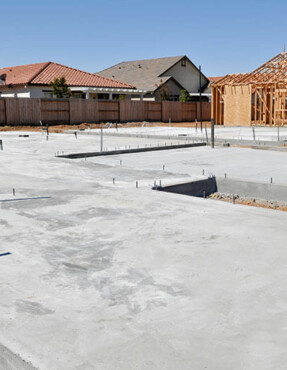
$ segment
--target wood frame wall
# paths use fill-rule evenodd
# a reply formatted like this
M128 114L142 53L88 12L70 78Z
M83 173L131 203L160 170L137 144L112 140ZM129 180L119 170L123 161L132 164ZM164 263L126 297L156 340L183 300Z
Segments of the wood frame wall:
M212 115L217 125L221 125L225 124L224 113L224 106L225 104L224 97L226 93L226 86L248 86L251 90L250 106L246 108L251 110L250 122L242 122L243 125L257 125L282 126L287 124L287 52L282 52L251 73L239 74L231 74L224 77L212 84ZM245 94L245 99L241 99L240 103L245 102L246 99L250 99ZM233 120L236 122L236 118Z
M251 103L251 118L250 122L242 123L246 125L257 125L282 126L287 125L287 86L283 86L279 84L267 84L263 85L250 85L251 91L252 91L250 105ZM225 86L214 86L212 89L212 116L214 119L216 125L224 125L224 98Z

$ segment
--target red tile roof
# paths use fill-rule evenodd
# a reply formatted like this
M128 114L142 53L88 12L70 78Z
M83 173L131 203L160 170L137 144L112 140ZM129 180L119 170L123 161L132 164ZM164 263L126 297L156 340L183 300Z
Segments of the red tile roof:
M4 74L6 75L5 84L4 86L9 84L16 85L23 85L27 84L32 85L47 85L56 78L65 77L68 86L96 87L113 88L136 88L129 84L121 82L90 73L52 62L47 62L45 63L41 63L10 67L0 69L0 76Z
M12 84L15 85L20 85L27 84L42 70L49 64L47 61L46 63L42 63L32 64L21 66L8 67L0 69L0 75L6 74L5 84L6 85Z

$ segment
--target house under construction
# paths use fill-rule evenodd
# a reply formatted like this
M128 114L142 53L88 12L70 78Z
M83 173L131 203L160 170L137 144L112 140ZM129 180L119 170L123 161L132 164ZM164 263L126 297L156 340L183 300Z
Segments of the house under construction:
M226 76L212 84L212 115L217 125L235 126L264 125L270 125L270 126L287 124L287 53L284 52L279 54L275 57L251 73L241 74L231 74Z

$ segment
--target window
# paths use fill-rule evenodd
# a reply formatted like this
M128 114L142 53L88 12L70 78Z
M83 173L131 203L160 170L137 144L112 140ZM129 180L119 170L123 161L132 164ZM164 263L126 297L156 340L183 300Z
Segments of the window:
M182 67L186 67L186 59L182 59L184 60L181 60L181 65Z
M71 98L80 99L85 99L86 97L86 95L81 92L72 92Z
M43 90L42 93L43 91L44 97L45 98L53 98L53 94L52 91Z
M98 99L101 100L108 100L109 98L109 94L99 93L98 95Z

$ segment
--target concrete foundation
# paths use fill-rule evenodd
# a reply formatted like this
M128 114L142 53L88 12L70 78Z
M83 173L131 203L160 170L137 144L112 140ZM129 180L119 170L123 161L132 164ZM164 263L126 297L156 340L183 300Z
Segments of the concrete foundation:
M287 202L287 185L280 185L272 183L270 177L270 183L262 183L247 181L237 180L233 179L217 178L216 180L218 192L222 193L233 194L237 194L241 196L251 197L263 199L268 200L272 200L276 201Z
M214 177L206 179L200 180L184 183L175 184L162 187L154 187L155 190L157 190L174 193L198 197L202 197L207 196L217 191L217 185L215 177Z
M241 196L258 198L266 200L270 200L283 202L287 202L287 186L283 185L278 185L271 183L271 178L269 184L238 180L234 179L215 177L183 183L179 183L155 188L157 190L174 193L192 196L201 197L207 196L213 193L217 192L229 194L236 194Z
M244 181L267 183L273 178L274 185L287 186L287 153L237 148L211 148L207 146L76 159L57 158L54 153L79 153L98 151L99 137L88 135L79 136L50 133L48 142L42 133L29 133L29 138L18 138L19 132L0 133L4 149L0 152L1 168L0 201L0 229L0 289L0 370L25 369L30 362L38 370L176 370L243 370L285 370L287 361L286 311L287 307L287 239L286 234L287 212L245 206L152 190L155 181L165 186L207 179L211 175ZM110 137L103 144L109 149L140 145L139 139Z

